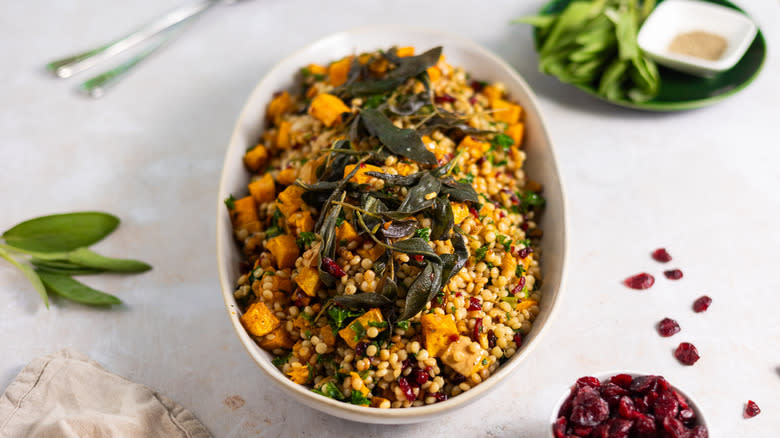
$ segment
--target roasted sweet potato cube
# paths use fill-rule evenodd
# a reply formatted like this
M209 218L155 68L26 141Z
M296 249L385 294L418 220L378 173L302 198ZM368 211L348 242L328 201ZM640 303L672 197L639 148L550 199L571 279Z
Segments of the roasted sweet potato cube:
M387 398L375 396L371 398L371 407L378 408L386 401L388 402L387 404L388 406L390 402Z
M294 383L303 384L307 383L311 375L310 369L308 364L306 365L294 364L291 368L287 373L287 374Z
M307 65L307 69L311 74L316 75L326 75L328 70L327 71L327 67L317 64L312 64L314 63Z
M413 56L415 52L415 48L412 46L404 46L406 47L401 47L397 48L396 55L399 57L406 57Z
M490 144L486 142L479 141L470 136L466 136L460 141L458 148L462 147L466 148L470 155L472 159L478 159L482 157L490 148Z
M452 341L452 337L458 337L458 332L454 320L451 315L440 315L433 313L426 313L421 316L421 324L422 324L425 346L430 355L437 357L441 355L447 348Z
M335 345L336 339L331 327L328 325L319 328L319 337L326 345L331 347Z
M278 173L277 178L277 183L284 185L290 185L294 183L297 177L297 170L291 167L283 169Z
M270 252L278 268L283 269L295 266L295 262L300 254L295 237L288 235L279 235L269 240L266 245L267 248Z
M275 197L275 183L270 173L266 173L260 178L251 182L248 186L251 195L258 204L272 201Z
M288 224L293 227L299 232L308 232L312 231L314 225L314 221L310 212L308 211L298 211L289 216L288 220Z
M488 356L485 350L480 346L474 351L471 350L472 341L469 337L461 336L458 340L449 344L446 350L441 357L442 362L464 376L469 377L483 368L487 365L486 360Z
M339 331L339 334L351 348L355 348L359 342L366 338L366 330L372 325L369 323L383 323L383 318L380 309L376 308L373 308L357 318L346 327ZM387 327L377 327L380 332L384 330Z
M357 372L351 371L350 376L352 379L353 390L357 386L357 390L361 392L365 396L369 394L370 392L369 388L365 384L363 380Z
M352 55L330 64L327 71L329 83L335 87L339 86L346 82L353 58Z
M312 101L308 112L314 117L322 122L325 126L330 127L341 123L342 119L342 114L350 112L350 108L339 98L333 95L325 93L323 93L316 96Z
M290 122L286 121L282 121L279 126L277 133L276 143L276 147L282 149L288 149L291 145L291 139L290 130L291 126Z
M259 339L258 343L260 347L270 352L276 349L291 349L293 345L292 339L283 325L275 329L270 333Z
M452 202L451 204L453 212L454 224L459 224L466 219L470 215L469 210L467 205L463 203L457 202Z
M350 179L349 181L360 184L367 184L372 176L366 175L366 172L378 172L383 173L383 169L380 167L368 164L363 164ZM356 165L353 164L345 166L344 171L344 176L345 178L352 172Z
M514 256L511 252L506 252L502 258L501 269L501 274L507 278L511 278L515 273L517 265L517 262Z
M337 232L336 234L339 241L345 240L349 242L353 241L359 237L353 226L348 222L344 221L341 225L337 227Z
M305 190L303 188L296 185L290 185L281 192L279 194L276 200L276 205L285 217L289 217L293 213L301 209L304 202L301 197Z
M386 252L386 249L380 245L376 244L374 246L368 249L362 248L358 249L357 251L359 255L364 258L367 258L374 262Z
M268 153L266 148L262 145L257 145L245 153L244 158L244 163L247 169L253 172L257 172L267 163L268 159Z
M259 222L256 202L252 196L247 196L233 201L234 208L230 212L230 216L235 230L244 229L250 232L259 232Z
M302 290L309 296L315 296L320 286L319 272L317 269L309 267L301 267L298 271L298 275L296 276L295 281Z
M280 326L280 321L268 307L262 302L256 302L252 304L240 318L240 320L247 331L254 336L263 336L269 334L275 329Z
M482 88L482 92L488 99L491 102L502 97L503 93L499 88L494 85L488 85Z
M441 71L438 67L434 66L427 68L427 71L429 78L431 82L435 82L439 80L441 77Z
M507 128L505 132L514 142L514 148L522 148L522 143L524 131L524 123L516 123L511 125Z
M522 107L519 105L511 103L502 99L495 99L491 101L491 106L494 111L493 116L495 120L506 123L510 125L517 124L519 121L522 114Z
M322 164L324 160L320 159L315 160L309 160L305 163L304 163L299 172L298 177L300 179L305 183L309 184L314 183L317 179L316 171L318 167Z
M536 305L538 305L538 302L534 300L528 300L523 300L517 304L518 305L514 308L518 311L522 311L530 308Z
M266 115L268 119L273 121L278 124L278 122L281 116L292 109L292 100L290 95L287 91L283 91L273 98L271 102L269 103Z

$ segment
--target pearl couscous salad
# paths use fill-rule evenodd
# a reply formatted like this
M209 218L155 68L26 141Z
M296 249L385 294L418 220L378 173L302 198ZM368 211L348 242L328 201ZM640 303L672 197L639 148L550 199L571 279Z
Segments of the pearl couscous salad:
M243 163L252 175L247 196L225 200L244 261L234 294L243 311L240 321L258 345L274 356L273 364L290 379L323 396L353 404L381 408L413 407L440 402L477 386L518 351L539 310L541 280L537 244L542 234L535 221L544 204L540 185L526 178L523 169L523 108L509 99L501 83L485 83L470 77L463 69L448 65L439 46L416 56L411 46L347 56L328 65L311 64L301 69L300 89L278 92L267 106L264 132L257 145L246 152Z

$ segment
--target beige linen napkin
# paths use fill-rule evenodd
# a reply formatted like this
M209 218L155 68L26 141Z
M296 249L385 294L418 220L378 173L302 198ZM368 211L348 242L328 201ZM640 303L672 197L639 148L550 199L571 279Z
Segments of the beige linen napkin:
M210 434L191 412L169 399L144 386L110 373L98 364L82 354L72 350L63 350L51 355L34 360L24 368L0 398L0 438L28 437L33 438L69 438L84 437L97 438L154 437L209 438Z

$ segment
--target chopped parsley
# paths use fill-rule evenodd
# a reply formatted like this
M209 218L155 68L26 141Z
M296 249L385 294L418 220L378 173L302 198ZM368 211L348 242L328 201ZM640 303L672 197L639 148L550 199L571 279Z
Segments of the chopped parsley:
M360 311L354 311L344 308L336 306L330 306L327 311L328 316L331 327L334 334L339 330L344 327L345 323L347 319L361 315Z
M400 328L404 330L407 330L409 327L409 322L408 320L404 320L397 323L398 328Z
M518 264L516 267L515 273L516 277L520 277L525 273L525 269L523 264Z
M341 226L344 222L345 219L343 217L339 216L336 220L335 225L337 227Z
M225 205L226 205L229 210L234 210L235 208L235 199L233 195L231 194L229 197L224 200Z
M273 226L269 228L266 231L265 235L266 239L269 239L277 236L283 234L283 230L279 227L277 226Z
M329 381L323 384L319 389L315 388L311 391L326 397L341 401L345 399L344 395L336 385L333 381Z
M521 203L521 208L525 211L529 211L530 209L543 207L546 201L542 196L534 192L529 191L525 191L525 193L516 193L520 199Z
M475 257L477 261L481 261L485 258L486 254L489 249L489 244L485 244L479 248L475 251Z
M497 241L503 246L506 252L510 251L512 240L508 236L502 235L498 235L497 237Z
M301 74L304 78L313 77L316 81L320 81L324 79L325 79L326 75L322 74L317 74L313 73L306 67L305 67L301 69Z
M416 237L424 239L425 241L429 241L430 239L430 228L424 227L426 228L421 228L416 230L414 234L414 237Z
M292 352L291 352L284 356L280 356L273 359L272 360L272 364L277 367L280 367L287 363L290 358L292 354Z
M298 238L296 239L296 243L298 247L302 250L309 246L313 242L317 240L317 234L310 232L304 232L306 231L300 233Z
M362 393L361 391L357 390L352 390L349 402L352 404L366 406L370 405L371 402L369 398Z
M368 323L369 327L384 328L386 328L388 325L389 324L385 321L369 321Z
M368 109L372 109L376 108L384 102L387 98L387 96L383 94L375 94L377 95L372 95L366 98L363 105L363 108Z
M506 134L500 133L494 137L491 141L491 145L500 147L503 151L508 151L510 147L514 144L514 140Z
M349 326L355 335L354 339L355 341L359 341L365 337L366 335L366 331L362 324L358 321L355 321Z
M470 173L467 173L466 176L458 180L458 182L468 184L473 184L474 180L474 175Z

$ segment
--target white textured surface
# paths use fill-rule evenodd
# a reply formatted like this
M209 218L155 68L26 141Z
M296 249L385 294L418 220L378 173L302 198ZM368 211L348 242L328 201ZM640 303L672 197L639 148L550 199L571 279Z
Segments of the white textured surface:
M0 263L0 387L5 387L28 360L68 345L84 352L113 371L156 388L192 409L217 437L274 436L453 436L541 437L547 432L549 411L565 386L579 376L619 367L661 373L696 397L708 415L714 437L773 437L780 428L780 325L776 316L780 281L774 265L780 256L780 155L776 129L780 88L780 7L776 1L744 0L739 3L754 17L768 41L769 55L761 76L743 92L711 108L672 114L649 114L612 107L537 73L528 28L506 24L509 18L536 11L541 1L459 2L392 2L329 2L262 0L212 10L158 57L152 59L99 102L81 98L71 90L82 76L66 81L51 79L40 70L46 60L105 41L181 3L177 0L148 0L110 4L95 0L48 2L33 0L0 5L0 164L1 230L36 214L100 208L122 217L121 229L96 248L109 254L139 258L155 265L152 272L134 277L94 277L87 281L123 297L125 307L103 312L60 301L47 311L22 276ZM288 52L328 33L369 23L397 23L460 31L512 63L536 91L548 128L556 145L571 209L568 289L556 320L531 359L505 384L461 413L415 426L368 426L327 417L295 403L270 388L233 333L220 296L214 256L214 204L224 148L243 101L263 73ZM686 274L678 283L666 280L648 252L665 245ZM681 340L695 342L703 357L694 367L682 367L672 358L672 350ZM657 275L656 285L647 292L629 291L619 283L625 276L645 270ZM668 340L655 334L654 323L666 316L678 319L684 331ZM707 314L693 314L689 304L704 292L715 300ZM741 418L743 403L749 398L758 402L764 413L749 421ZM239 394L247 403L233 411L223 400Z

